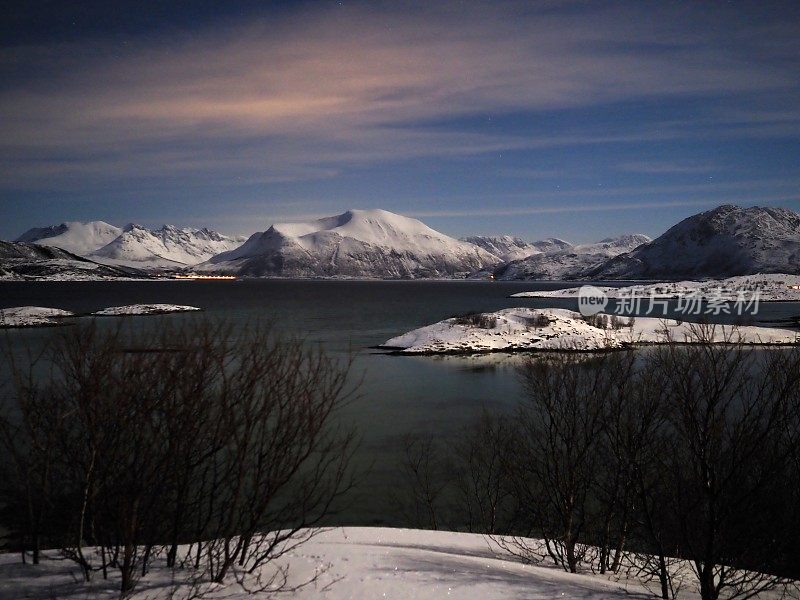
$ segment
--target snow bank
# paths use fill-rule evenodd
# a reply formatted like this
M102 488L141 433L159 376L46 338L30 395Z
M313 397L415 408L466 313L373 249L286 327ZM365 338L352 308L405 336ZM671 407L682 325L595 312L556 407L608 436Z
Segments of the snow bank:
M749 294L758 290L760 301L800 301L800 276L785 274L759 274L701 281L685 281L635 285L617 288L609 287L600 287L609 298L615 298L634 295L644 298L654 297L669 298L691 295L699 296L706 299L720 299L720 297L735 301L738 292L743 291ZM510 295L512 297L543 297L570 298L578 296L579 286L556 290L522 292Z
M189 312L202 310L201 308L183 305L163 304L136 304L124 306L111 307L91 313L96 316L120 316L149 315L162 314L178 312Z
M73 317L74 313L65 310L43 307L25 306L23 307L17 307L0 309L0 327L4 328L54 326L65 324L60 320L69 317Z
M394 349L407 354L445 354L530 350L552 350L597 351L619 348L629 345L663 343L667 341L667 331L677 341L692 341L692 324L664 319L637 317L630 327L628 318L619 319L624 326L619 329L604 328L587 322L579 313L563 309L510 308L483 315L481 319L450 318L385 341L381 348ZM786 329L749 326L742 326L737 330L743 341L752 344L798 344L798 332ZM731 328L717 326L714 332L714 342L724 342Z

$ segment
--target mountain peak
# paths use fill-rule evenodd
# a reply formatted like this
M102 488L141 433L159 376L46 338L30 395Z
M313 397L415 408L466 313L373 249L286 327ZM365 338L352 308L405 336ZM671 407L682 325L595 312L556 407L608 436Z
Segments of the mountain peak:
M241 244L241 239L227 237L207 229L180 228L173 225L165 224L160 229L150 230L133 223L125 226L118 237L92 253L91 258L113 264L142 267L171 267L176 268L194 265L205 261L217 254L231 250Z
M17 238L17 241L47 246L57 247L77 255L86 255L111 241L121 233L121 229L102 221L66 221L58 225L30 229Z
M255 234L240 248L215 257L205 266L209 270L220 270L249 275L323 276L335 275L346 276L403 278L451 276L456 273L464 274L498 263L498 258L473 244L457 240L434 230L418 220L381 209L350 209L340 214L304 222L275 223L264 232Z
M724 205L688 217L648 244L613 259L586 273L587 277L613 279L726 277L759 273L774 273L779 272L793 274L800 272L800 214L789 209L757 206L745 208L734 205Z

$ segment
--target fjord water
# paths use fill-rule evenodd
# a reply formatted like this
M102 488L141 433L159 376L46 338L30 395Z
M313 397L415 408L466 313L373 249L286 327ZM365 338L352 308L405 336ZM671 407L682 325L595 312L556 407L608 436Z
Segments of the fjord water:
M457 438L466 424L484 408L493 411L508 411L521 399L521 389L514 370L522 356L493 355L477 357L417 357L388 355L371 348L403 332L461 313L473 311L491 311L514 306L578 308L576 299L508 298L513 292L565 288L564 282L244 280L235 282L207 281L85 282L8 282L0 284L0 308L29 305L53 307L85 314L109 306L139 303L169 303L200 306L208 317L225 319L237 328L273 318L280 329L302 336L324 348L329 354L344 359L354 352L353 381L362 379L358 398L343 412L343 418L358 429L361 440L357 464L371 468L361 479L357 497L336 520L342 524L373 524L406 525L389 496L400 483L397 467L400 460L403 436L409 433L431 433L445 443ZM6 340L16 349L41 345L59 329L6 330ZM800 314L798 303L762 303L758 318L772 320ZM127 324L145 332L164 320L194 319L197 315L177 314L164 317L127 317ZM100 319L101 326L115 326L117 318ZM721 321L732 320L723 315Z

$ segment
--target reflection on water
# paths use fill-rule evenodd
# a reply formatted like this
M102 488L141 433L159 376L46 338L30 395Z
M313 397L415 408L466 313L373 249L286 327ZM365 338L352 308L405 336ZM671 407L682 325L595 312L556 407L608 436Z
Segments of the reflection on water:
M47 306L86 313L110 306L137 303L168 303L193 305L203 308L206 316L226 319L239 330L258 320L275 319L278 328L305 336L311 343L320 343L330 354L344 359L355 353L353 368L355 378L363 378L359 399L346 408L343 418L357 427L362 438L359 463L372 469L363 480L359 499L338 520L343 523L376 523L399 524L385 493L398 482L396 468L401 437L409 432L429 432L444 440L457 438L465 425L483 410L510 411L522 396L514 368L528 358L524 353L459 356L390 356L371 348L403 332L458 314L474 311L491 311L514 306L578 308L576 299L508 298L510 294L526 290L563 288L563 282L397 282L257 280L236 282L54 282L0 283L0 308L27 305ZM25 347L38 348L59 331L55 329L8 330L0 335L20 354ZM778 303L762 304L759 320L784 319L800 314L798 303ZM144 335L165 318L176 321L198 318L190 313L162 317L131 317L126 323ZM117 319L100 320L100 327L115 327Z

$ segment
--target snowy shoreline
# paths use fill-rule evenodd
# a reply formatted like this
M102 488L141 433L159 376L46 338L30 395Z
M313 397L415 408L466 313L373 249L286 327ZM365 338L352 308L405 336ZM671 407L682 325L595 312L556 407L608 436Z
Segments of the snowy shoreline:
M645 299L653 298L674 300L685 296L727 302L736 302L738 293L742 292L751 295L758 291L760 302L800 302L800 276L785 274L759 274L701 281L688 280L671 282L641 283L621 287L595 286L611 299L635 296ZM509 295L512 298L578 298L580 287L570 287L556 290L548 290L521 292Z

